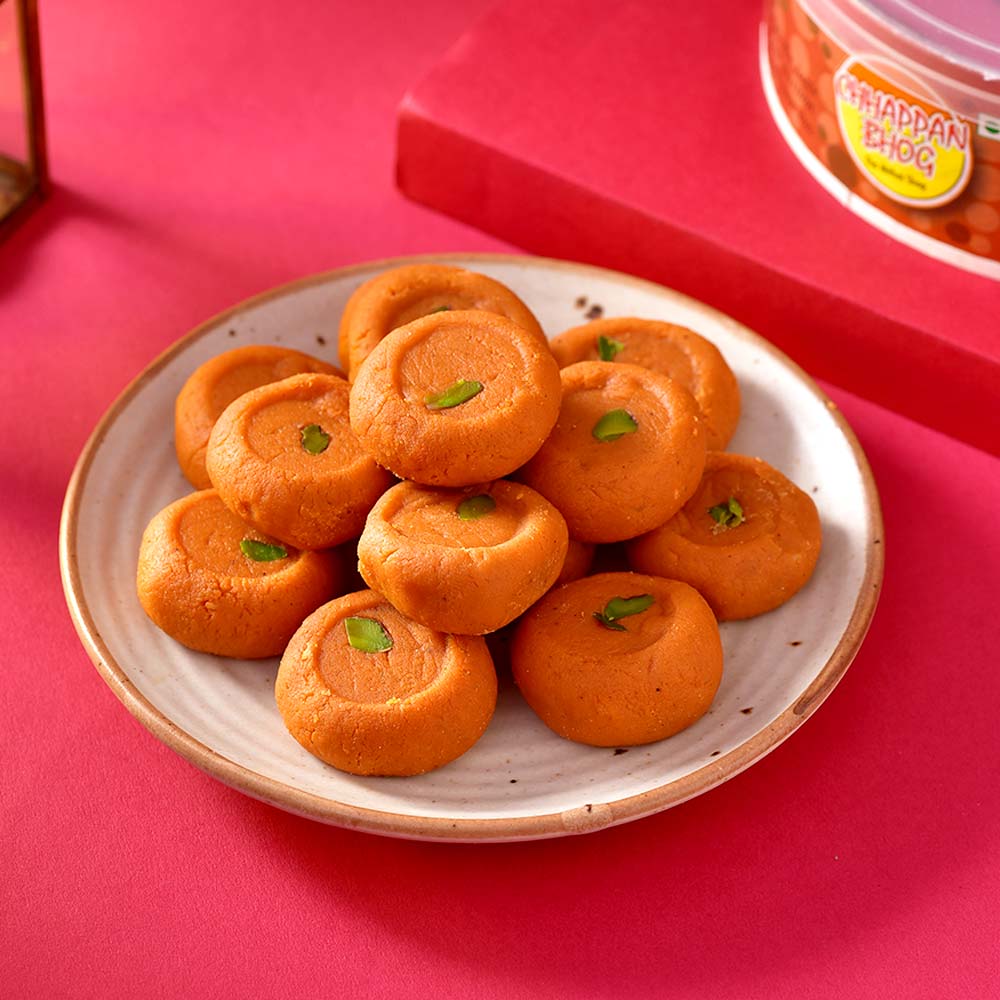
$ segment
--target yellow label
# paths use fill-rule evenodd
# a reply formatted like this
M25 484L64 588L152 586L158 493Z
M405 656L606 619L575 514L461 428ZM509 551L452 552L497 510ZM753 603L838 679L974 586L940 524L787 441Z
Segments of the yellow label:
M834 77L835 100L840 129L848 150L857 165L876 188L895 200L906 205L929 208L945 204L958 196L967 184L971 172L973 155L970 123L950 111L889 83L861 62L852 58L844 63Z

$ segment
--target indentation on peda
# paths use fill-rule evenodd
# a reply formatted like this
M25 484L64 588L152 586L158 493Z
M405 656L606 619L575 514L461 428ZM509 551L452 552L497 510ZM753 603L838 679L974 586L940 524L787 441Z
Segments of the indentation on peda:
M714 468L708 467L698 488L676 517L676 531L696 544L721 547L751 542L764 535L775 533L779 498L773 484L743 468L723 466ZM742 506L744 519L737 529L721 527L708 512L714 506L726 503L731 496Z
M299 555L296 549L286 546L287 558L269 562L257 561L247 557L240 549L240 542L247 538L263 539L260 534L233 514L217 496L213 495L185 508L178 519L175 530L179 544L190 562L221 576L236 577L263 577L280 572Z
M461 327L439 326L411 339L398 359L394 380L406 402L424 404L428 394L440 392L460 379L483 383L483 395L461 404L463 416L478 407L504 405L505 398L489 400L491 384L503 376L505 397L517 392L517 378L511 378L525 366L525 358L513 341L491 340L491 350L478 352L473 360L467 359L469 331Z
M421 641L417 643L410 624L387 603L358 613L362 617L373 618L381 623L392 639L394 648L385 653L367 653L352 647L348 641L343 619L337 619L316 643L317 666L323 681L331 691L343 700L363 704L383 704L394 698L403 700L418 694L430 687L440 675L445 662L447 650L444 636L422 630Z
M537 451L556 420L559 403L559 369L551 353L536 337L502 315L474 311L449 311L423 318L394 331L381 341L358 371L350 393L350 424L372 459L402 478L438 486L462 486L498 479L515 471ZM473 396L459 391L462 382L475 385Z
M488 516L466 521L459 518L457 510L459 500L452 494L410 492L398 504L382 511L386 520L391 519L394 533L407 540L427 544L461 548L488 547L499 545L514 537L524 526L524 511L514 503L501 501ZM489 495L489 488L469 490L466 495L471 498L481 493Z
M265 462L279 461L290 466L317 467L320 462L333 467L341 467L363 457L365 453L356 437L349 431L347 406L329 394L311 399L294 399L275 401L256 409L246 417L244 428L246 443L250 450ZM306 451L301 444L302 428L316 424L331 438L323 451L315 455Z
M582 361L562 369L563 396L559 417L545 444L518 475L555 505L566 519L571 536L586 542L612 542L642 534L674 515L700 481L705 458L704 432L696 401L684 387L662 374L627 363ZM635 431L612 440L598 440L593 429L609 410L624 409L637 425Z

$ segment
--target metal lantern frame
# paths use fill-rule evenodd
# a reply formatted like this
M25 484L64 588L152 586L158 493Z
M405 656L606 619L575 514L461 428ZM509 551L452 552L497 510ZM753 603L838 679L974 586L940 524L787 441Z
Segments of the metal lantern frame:
M36 0L0 0L0 8L10 4L14 9L17 23L18 51L22 81L27 160L22 162L7 155L0 149L0 170L17 178L18 198L0 218L0 238L4 237L29 214L47 194L49 185L48 180L37 7Z

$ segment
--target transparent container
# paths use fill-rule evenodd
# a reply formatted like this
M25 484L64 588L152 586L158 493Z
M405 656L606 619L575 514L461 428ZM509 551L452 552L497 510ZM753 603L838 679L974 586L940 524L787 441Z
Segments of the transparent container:
M809 173L846 207L892 237L951 264L1000 280L1000 6L991 0L766 0L760 47L761 74L768 105L783 137Z

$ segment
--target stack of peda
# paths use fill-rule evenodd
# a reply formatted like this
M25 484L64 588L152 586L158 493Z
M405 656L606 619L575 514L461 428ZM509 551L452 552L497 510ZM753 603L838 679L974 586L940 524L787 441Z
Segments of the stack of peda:
M352 380L363 361L389 333L427 315L456 310L477 310L505 317L533 336L545 347L547 342L540 325L528 307L507 287L486 275L447 265L426 263L406 265L386 271L363 283L350 297L344 308L339 328L339 356L344 369Z
M182 471L194 482L205 469L212 487L179 499L155 516L143 534L136 585L143 609L161 629L193 650L246 659L278 656L305 617L344 588L350 576L342 554L331 547L359 533L368 510L392 479L371 460L349 433L348 384L336 368L300 352L266 345L253 345L226 352L196 368L182 388L175 410L175 445Z
M581 361L599 360L638 365L668 376L688 390L698 404L705 430L707 449L720 451L727 445L735 430L740 415L740 394L736 378L718 348L704 337L682 326L657 320L620 317L599 319L563 332L552 340L551 349L562 369Z
M175 406L175 449L182 471L196 489L207 489L212 484L206 468L206 454L211 431L216 421L229 404L250 390L298 374L308 373L343 374L336 367L292 349L271 345L248 345L224 352L201 365L193 372L178 395Z
M345 379L334 375L308 374L293 377L246 392L226 408L213 428L207 454L207 467L213 483L227 506L251 525L299 548L326 549L358 536L373 504L392 482L391 476L373 460L350 429L348 406L350 389Z
M247 658L282 655L276 685L277 706L291 735L318 759L356 775L412 775L445 765L469 749L487 728L496 703L497 675L485 637L507 636L512 674L528 704L552 730L567 739L598 746L639 745L672 736L705 715L721 682L722 648L718 622L763 613L785 602L807 582L819 557L820 524L812 499L760 459L725 453L741 412L739 386L717 347L691 330L658 320L613 317L568 330L548 342L529 306L498 281L460 268L419 264L393 268L359 286L340 317L339 353L350 382L327 363L279 348L246 348L223 355L193 373L177 402L177 458L193 483L209 480L213 489L179 500L153 519L143 539L137 583L143 606L156 624L192 649ZM351 593L340 557L349 544L368 589ZM633 571L591 573L615 550Z

